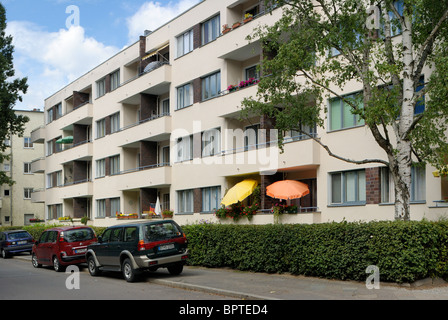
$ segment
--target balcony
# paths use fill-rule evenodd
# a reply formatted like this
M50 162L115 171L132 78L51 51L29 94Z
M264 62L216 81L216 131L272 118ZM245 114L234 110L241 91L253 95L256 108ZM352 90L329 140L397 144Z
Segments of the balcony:
M93 195L93 184L91 180L87 179L85 180L79 181L65 184L65 185L59 188L59 192L60 196L62 199L66 199L84 197L92 197Z
M141 188L158 188L169 187L171 184L171 167L166 164L155 164L157 165L146 166L128 170L122 172L118 175L120 180L121 191L128 191L137 190Z
M36 173L44 173L45 171L45 158L38 158L40 159L36 159L31 162L31 171L33 174Z
M171 116L161 115L163 116L158 116L129 125L121 129L120 132L114 134L114 140L117 145L121 147L130 147L134 144L142 140L149 141L161 141L169 139L171 132Z
M44 189L40 189L38 190L34 190L31 195L31 199L32 203L44 203L45 201L45 191Z
M87 161L92 159L93 153L93 143L89 140L79 144L73 145L73 147L64 150L54 154L54 157L57 158L57 163L61 164L66 163L73 161Z
M168 92L171 81L171 65L167 64L161 64L158 68L151 71L140 74L139 77L130 80L124 83L117 89L113 92L119 95L118 97L126 97L117 102L119 103L132 104L136 105L140 103L140 94L142 93L154 95L160 95Z
M62 117L58 121L58 125L61 130L73 130L73 124L86 125L91 125L93 117L93 104L90 102L86 102L86 103L67 113Z
M31 142L34 143L44 143L45 141L45 126L44 128L43 126L36 129L31 132Z
M257 91L258 85L252 85L252 86L241 88L235 91L231 92L227 90L222 92L219 98L219 103L212 103L210 107L215 109L212 111L216 116L226 118L234 118L238 119L241 111L241 102L247 97L251 96L255 98Z

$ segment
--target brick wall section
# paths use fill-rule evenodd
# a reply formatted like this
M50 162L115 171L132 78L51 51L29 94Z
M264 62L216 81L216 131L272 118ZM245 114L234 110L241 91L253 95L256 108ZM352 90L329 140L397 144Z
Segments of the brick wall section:
M193 103L197 103L201 102L202 96L201 91L201 78L197 78L193 80Z
M202 192L201 188L195 188L193 192L193 205L194 205L193 209L195 213L198 213L202 211Z
M155 204L157 200L157 189L143 188L141 189L140 190L140 194L141 210L144 211L149 211L150 209L150 204L153 203Z
M73 144L78 144L87 140L87 125L82 125L74 124L73 127Z
M381 182L380 167L376 167L374 168L367 168L365 169L366 181L366 204L377 204L381 202Z
M90 96L88 93L78 92L74 91L76 92L73 92L73 109L75 109L79 107L81 105L89 101L90 100Z
M157 142L147 141L141 141L140 144L140 163L142 167L144 166L153 165L157 164Z
M145 94L141 94L141 103L140 116L141 120L145 120L151 118L152 114L157 114L157 96L153 95Z
M200 47L201 45L201 24L196 24L193 28L193 48L196 49Z
M87 215L87 205L88 203L86 198L74 198L73 201L73 218L81 218Z

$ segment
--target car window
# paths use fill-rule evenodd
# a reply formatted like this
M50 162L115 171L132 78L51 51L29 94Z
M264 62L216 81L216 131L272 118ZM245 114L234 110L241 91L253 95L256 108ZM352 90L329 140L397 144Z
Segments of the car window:
M132 242L136 240L137 236L137 227L127 227L129 228L125 228L125 234L124 241L127 242Z
M109 242L110 237L112 230L113 229L108 229L103 233L102 237L102 241L105 242Z
M0 241L4 241L5 239L5 234L4 233L0 233Z
M157 224L153 224L145 226L144 235L145 233L145 238L149 240L150 241L156 241L174 238L177 237L182 236L182 234L178 228L177 227L177 226L170 222L162 222Z
M30 235L29 233L25 231L23 231L19 232L9 233L8 237L10 240L14 240L26 238L30 237Z
M92 229L88 228L84 228L82 229L78 229L66 231L64 233L64 239L68 242L76 242L90 240L94 238L94 233Z
M41 236L39 242L40 243L46 243L47 241L48 236L49 232L47 231L48 232L44 232Z
M58 231L49 231L48 233L48 237L46 242L53 243L55 243L57 240Z
M113 230L110 238L110 242L119 241L121 241L121 236L123 229L124 228L117 228Z

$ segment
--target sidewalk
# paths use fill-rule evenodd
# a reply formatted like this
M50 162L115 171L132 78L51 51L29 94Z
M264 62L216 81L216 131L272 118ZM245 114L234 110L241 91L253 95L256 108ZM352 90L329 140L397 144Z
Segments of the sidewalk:
M149 273L143 278L146 282L178 288L222 295L232 298L251 300L448 300L448 284L440 280L433 284L431 279L422 280L409 286L385 283L380 283L380 289L367 289L364 282L330 280L285 274L271 274L246 272L228 269L214 269L186 266L180 276L172 276L164 268L154 273ZM14 258L27 261L31 264L31 255L19 255ZM88 272L87 268L83 268L82 272Z

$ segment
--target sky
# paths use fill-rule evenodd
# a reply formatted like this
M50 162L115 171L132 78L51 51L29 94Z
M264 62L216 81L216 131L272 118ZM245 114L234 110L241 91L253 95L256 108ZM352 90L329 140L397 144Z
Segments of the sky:
M44 109L44 100L54 93L78 78L126 47L136 42L145 30L154 30L202 0L159 0L155 1L133 0L0 0L6 10L7 27L6 34L12 35L14 48L14 65L17 77L27 77L29 86L27 94L23 95L23 102L17 102L14 109L21 110Z

